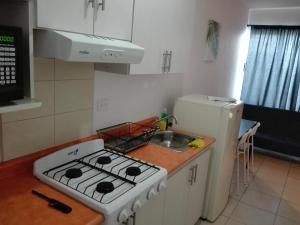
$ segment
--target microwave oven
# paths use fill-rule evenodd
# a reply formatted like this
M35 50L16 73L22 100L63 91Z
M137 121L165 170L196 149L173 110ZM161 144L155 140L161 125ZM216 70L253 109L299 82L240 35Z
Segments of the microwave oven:
M0 26L0 105L4 104L13 100L21 99L24 97L23 70L23 50L22 29L18 27L14 27Z

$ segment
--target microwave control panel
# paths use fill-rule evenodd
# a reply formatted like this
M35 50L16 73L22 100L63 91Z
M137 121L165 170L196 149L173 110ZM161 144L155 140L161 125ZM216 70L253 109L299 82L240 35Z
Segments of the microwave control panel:
M13 85L17 83L16 76L17 71L16 62L17 61L16 54L15 36L4 35L0 35L0 86L4 86Z
M13 100L22 99L24 96L24 61L23 50L22 28L14 27L10 27L0 26L0 106L9 102Z

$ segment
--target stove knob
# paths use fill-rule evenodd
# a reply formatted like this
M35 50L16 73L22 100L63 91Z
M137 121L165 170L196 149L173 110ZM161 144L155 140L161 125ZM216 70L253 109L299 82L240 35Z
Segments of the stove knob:
M129 215L126 209L123 209L120 213L118 217L118 222L122 223L122 222L126 221L129 217Z
M136 200L133 204L132 209L133 212L135 212L139 209L140 209L142 205L141 204L140 200Z
M158 189L158 192L160 192L166 189L167 187L166 183L163 181L158 185L157 191Z
M153 188L148 192L147 199L150 200L152 198L157 194L154 188Z

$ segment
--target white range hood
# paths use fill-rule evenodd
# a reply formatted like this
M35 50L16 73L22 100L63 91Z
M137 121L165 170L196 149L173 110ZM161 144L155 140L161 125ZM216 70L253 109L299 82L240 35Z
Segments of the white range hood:
M34 53L36 57L40 57L55 58L66 61L75 62L109 63L136 64L140 63L144 55L144 49L127 41L118 40L110 38L97 36L60 31L52 30L34 29Z

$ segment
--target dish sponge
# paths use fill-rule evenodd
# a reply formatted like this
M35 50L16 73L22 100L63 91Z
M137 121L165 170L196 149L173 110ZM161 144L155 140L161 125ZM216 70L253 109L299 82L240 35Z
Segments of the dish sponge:
M194 148L201 148L205 146L205 141L202 139L197 139L193 141L188 144L189 147Z

